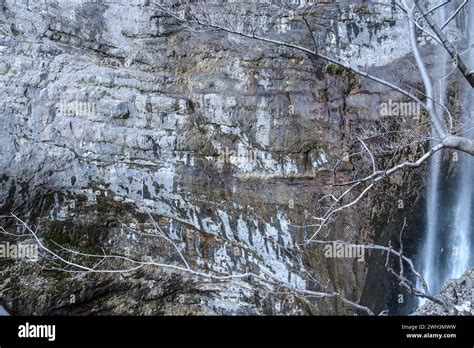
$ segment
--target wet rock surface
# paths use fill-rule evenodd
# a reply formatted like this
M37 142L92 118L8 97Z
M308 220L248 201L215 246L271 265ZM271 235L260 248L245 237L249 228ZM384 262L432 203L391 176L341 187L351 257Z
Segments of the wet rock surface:
M355 302L365 297L367 303L386 310L387 290L373 285L386 284L379 267L386 259L373 254L367 261L327 259L316 245L303 253L295 245L314 233L314 228L298 228L294 226L314 224L317 200L325 194L335 162L354 145L348 140L352 132L379 116L380 101L395 95L342 69L311 60L302 53L217 32L195 34L151 7L148 1L54 1L40 2L0 0L0 150L0 216L9 215L13 210L38 231L40 238L86 252L106 252L152 258L168 264L182 264L182 260L165 240L136 233L153 231L147 214L151 214L197 270L237 274L251 272L305 289L336 290ZM0 296L6 308L14 314L354 314L353 310L335 299L313 300L297 298L276 287L269 289L248 278L213 283L184 272L148 267L123 275L98 273L79 275L40 268L30 261L0 262ZM398 82L417 84L403 57L407 52L406 44L396 33L404 24L389 11L378 16L380 22L363 27L369 17L374 19L373 8L343 2L328 6L325 19L340 15L320 33L323 41L346 56L363 60L366 39L384 54L368 63L372 71ZM392 180L393 190L382 197L383 187L376 189L366 202L337 219L328 232L329 238L359 242L386 242L396 236L400 226L397 202L402 193L407 211L418 205L423 193L404 186L402 178ZM283 38L311 41L290 24L280 23L276 30ZM0 223L12 232L19 228L11 218L1 218ZM254 4L241 5L263 14L265 9ZM314 278L323 280L324 285L314 283ZM396 28L391 37L387 30Z

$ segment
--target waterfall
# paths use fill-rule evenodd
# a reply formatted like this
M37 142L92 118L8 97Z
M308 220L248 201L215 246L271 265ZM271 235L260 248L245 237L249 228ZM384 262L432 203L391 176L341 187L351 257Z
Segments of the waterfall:
M436 255L439 251L438 231L437 227L438 223L437 215L438 211L438 195L439 177L441 162L441 153L438 152L432 157L430 165L428 182L426 215L427 219L426 234L422 255L424 261L422 274L423 274L428 286L428 290L432 291L439 288L439 278L436 271L440 269L439 261L441 260ZM431 140L431 145L435 146L435 141Z
M447 278L458 278L472 263L471 256L473 233L472 223L473 215L473 194L474 160L471 155L461 154L459 159L460 163L459 169L460 177L458 183L456 196L457 198L454 215L455 219L454 228L449 240L449 249L451 252L451 261L447 266ZM463 81L462 90L462 117L465 131L464 135L472 138L474 135L472 128L474 119L474 92L470 85L465 81ZM469 22L467 31L469 47L474 46L474 7L471 1L469 4ZM471 69L474 69L474 52L470 51L463 58Z
M447 279L459 277L473 262L471 254L473 234L472 223L473 215L473 191L474 161L471 156L463 154L453 154L453 160L457 159L458 168L454 176L448 177L447 170L443 164L441 153L437 153L431 158L428 180L426 210L426 230L420 257L422 261L422 271L430 292L436 294ZM464 136L474 136L474 131L471 130L474 111L474 94L470 85L464 79L461 88L461 112L463 124ZM439 51L437 54L439 58L434 66L433 76L438 77L446 76L453 68L448 59L446 52ZM456 21L452 21L446 30L457 30L471 36L468 40L468 47L474 44L474 4L469 3L468 30L463 30L456 27ZM436 97L440 102L445 103L447 99L447 86L446 79L441 78L436 85ZM442 23L456 7L452 4L452 7L444 7L438 11L436 18L437 22ZM467 65L474 70L474 52L468 51L463 57ZM431 140L431 146L435 145L437 141Z
M429 291L434 291L438 290L442 284L437 272L441 269L441 261L439 256L440 250L440 230L438 227L439 223L438 214L438 204L440 199L439 190L439 182L441 166L442 153L436 152L431 159L429 171L426 208L426 235L423 249L423 274L427 283ZM440 58L435 65L434 69L434 73L439 79L438 83L434 83L436 98L439 102L444 104L446 100L447 89L447 85L445 77L447 74L448 58L442 47L436 47L436 53ZM436 18L437 22L443 22L446 18L446 8L442 7L436 14ZM431 148L439 142L435 140L437 137L433 129L431 132L432 139L430 143Z

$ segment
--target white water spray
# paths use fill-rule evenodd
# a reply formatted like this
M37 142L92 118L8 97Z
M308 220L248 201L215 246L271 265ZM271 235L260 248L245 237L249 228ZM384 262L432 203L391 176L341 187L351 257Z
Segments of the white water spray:
M446 177L442 171L442 153L437 153L431 159L429 171L426 212L427 216L426 233L421 255L423 263L423 273L430 292L436 294L447 279L460 277L467 268L473 264L471 253L473 234L472 222L473 216L473 194L474 162L471 156L462 154L452 157L458 159L458 171L456 175L448 180L455 180L452 192L444 192L449 185L445 182ZM461 110L463 125L467 131L462 135L470 137L474 135L472 128L474 117L474 96L473 89L464 79L461 88ZM448 59L438 59L435 66L433 76L446 76L453 68ZM469 3L468 29L465 34L470 35L468 48L474 44L474 4ZM446 79L441 79L436 86L437 100L445 104L447 97L447 86ZM447 14L454 9L442 7L437 14L437 21L443 23ZM463 57L467 65L474 69L474 53L471 49ZM446 28L461 32L454 21ZM446 52L439 52L438 57L447 57ZM432 145L436 145L436 141L432 141Z
M456 278L462 275L472 263L471 251L472 247L473 233L472 221L473 215L473 199L474 161L471 155L463 154L459 156L460 166L460 177L457 188L457 199L454 216L455 217L454 228L450 236L449 243L450 251L452 252L451 261L447 266L447 278ZM465 131L464 136L472 138L474 135L472 128L474 119L474 92L467 82L463 80L462 93L462 118ZM469 21L468 30L466 34L470 36L468 41L471 48L474 44L474 7L471 1L469 4ZM474 52L470 49L463 57L470 68L474 70Z

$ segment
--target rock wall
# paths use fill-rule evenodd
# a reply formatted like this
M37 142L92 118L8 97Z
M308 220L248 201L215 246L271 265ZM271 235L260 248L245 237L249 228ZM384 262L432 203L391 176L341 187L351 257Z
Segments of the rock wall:
M443 286L440 293L442 300L453 305L453 306L449 311L443 308L441 305L427 301L414 312L414 315L420 315L424 316L433 315L457 315L470 316L474 315L473 291L474 287L474 269L468 269L459 279L449 279Z
M154 230L147 214L151 214L195 268L233 274L250 272L303 289L335 289L356 302L362 297L368 271L373 266L366 261L326 259L317 246L304 253L295 245L314 233L314 227L300 228L296 226L314 224L318 199L326 193L335 162L351 149L350 134L368 122L379 118L379 106L383 98L399 98L383 88L293 50L218 32L193 33L155 9L149 0L80 1L76 0L52 1L4 0L0 2L0 214L7 215L14 210L39 231L40 237L85 250L106 251L178 264L182 261L165 240L143 234ZM245 278L215 283L183 272L147 267L125 275L91 274L76 275L46 270L25 262L0 265L3 303L11 313L24 314L350 314L353 310L335 300L303 300ZM398 71L409 48L402 34L406 24L389 8L369 6L363 2L343 1L328 4L320 15L311 19L324 50L342 55L394 81L414 82L411 68ZM375 207L376 190L372 199L337 219L328 232L329 237L357 242L391 239L383 232L383 219L375 226L370 218L393 214L399 192ZM202 4L208 12L217 14L226 6L236 6L236 18L250 14L274 36L311 46L305 27L286 17L277 23L267 23L273 10L262 4L229 2L224 5ZM6 217L0 222L8 229L18 228Z

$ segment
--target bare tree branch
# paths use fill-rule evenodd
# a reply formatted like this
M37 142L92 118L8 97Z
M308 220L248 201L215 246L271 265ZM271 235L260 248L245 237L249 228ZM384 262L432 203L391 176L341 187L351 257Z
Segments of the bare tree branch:
M441 27L440 30L443 30L458 14L467 3L468 5L469 0L464 0L464 1L457 9L445 22Z
M368 308L348 299L340 293L336 291L325 292L310 290L306 288L301 288L277 278L271 272L263 270L265 276L259 275L253 272L236 273L228 274L218 274L207 272L197 270L191 267L173 240L166 235L155 221L150 215L153 226L156 230L156 236L164 239L172 244L175 248L184 264L184 266L179 266L174 264L158 262L152 260L148 261L137 260L127 256L102 254L102 255L86 253L62 246L54 241L50 241L57 246L63 251L71 255L84 257L90 260L99 260L92 266L88 266L65 258L49 248L43 243L38 235L38 230L34 230L25 222L12 212L11 216L24 227L28 234L34 238L40 249L53 258L53 260L57 261L72 269L55 267L51 268L53 270L71 273L127 273L135 271L146 266L152 266L187 273L202 278L217 281L224 281L246 279L253 279L264 286L272 286L286 289L289 293L306 298L315 298L319 299L328 298L336 298L340 300L344 303L358 310L364 311L369 315L376 315ZM118 261L130 264L130 267L124 268L98 268L106 260Z
M465 64L457 52L456 48L454 46L447 38L440 27L436 24L431 15L426 9L422 1L418 0L413 0L430 27L436 34L449 53L451 57L457 64L457 66L460 71L474 89L474 71L469 69ZM459 11L465 4L465 2L458 10L454 15L455 16ZM448 20L443 27L449 23L453 17Z

